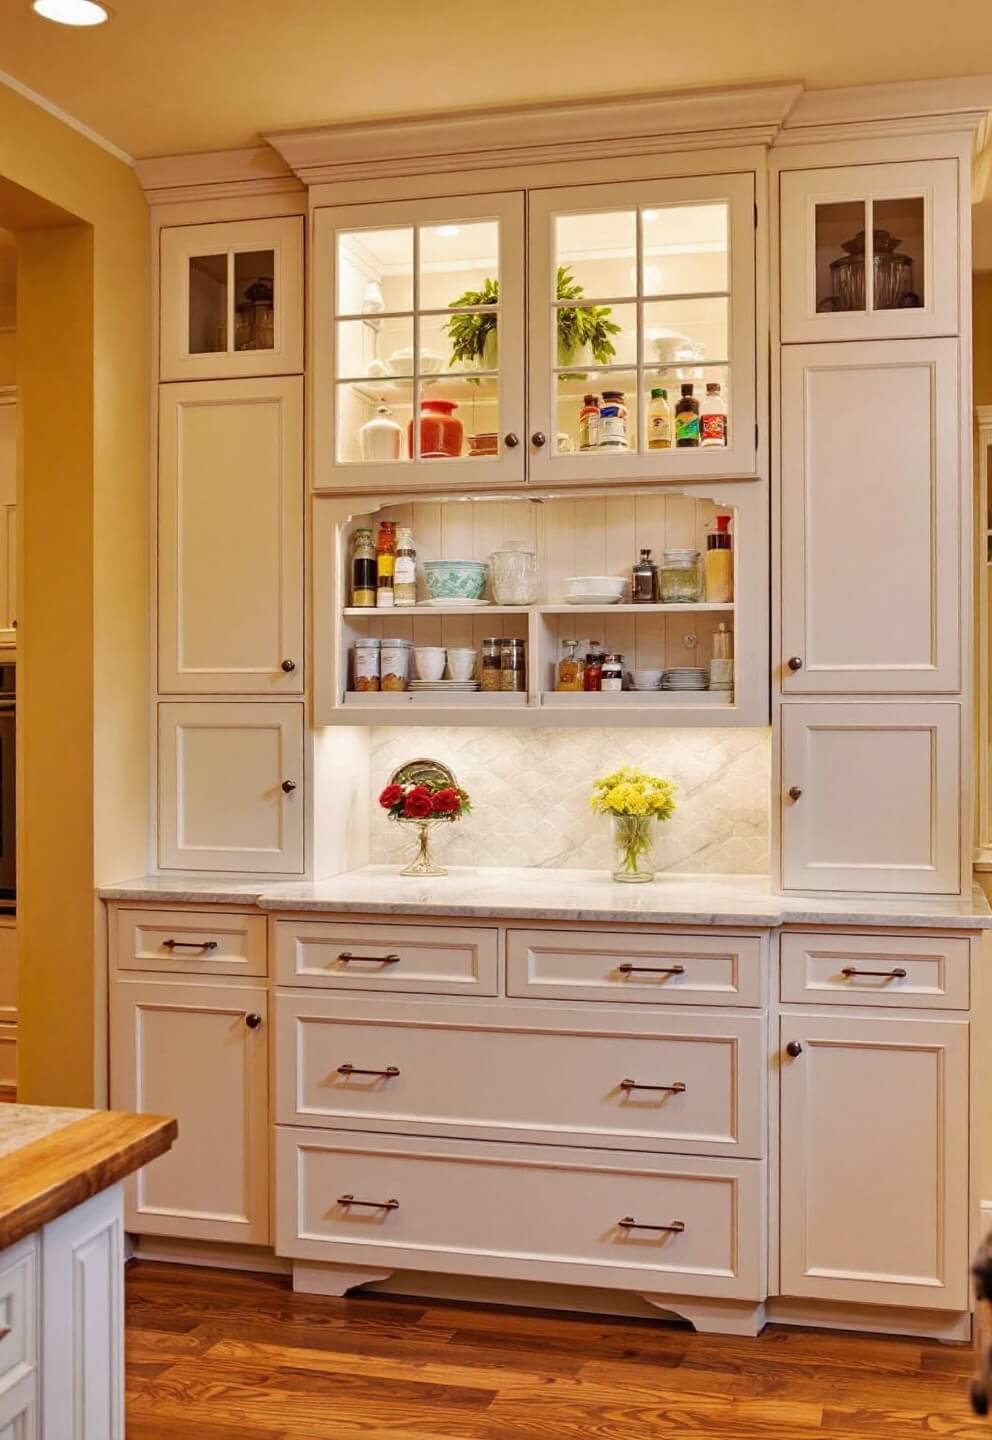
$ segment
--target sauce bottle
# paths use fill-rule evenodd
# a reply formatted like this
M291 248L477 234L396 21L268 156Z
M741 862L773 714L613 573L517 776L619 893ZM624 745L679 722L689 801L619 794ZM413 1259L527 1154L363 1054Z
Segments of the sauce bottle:
M647 443L649 451L672 448L672 412L668 401L667 390L663 388L651 388L650 401L647 414Z
M717 383L711 382L706 384L706 395L700 406L700 446L706 448L727 446L727 405L721 394L721 386Z
M381 521L378 530L376 550L376 561L377 583L376 602L377 608L392 608L394 604L394 586L396 547L396 522Z
M716 515L715 528L707 537L707 548L704 561L704 592L706 602L727 603L733 600L733 561L732 538L729 532L730 515Z
M593 394L588 394L584 396L583 406L579 413L579 451L585 451L597 448L599 443L599 433L600 409L597 396Z
M675 442L677 448L698 447L700 442L700 404L693 396L693 384L684 382L681 386L681 397L675 408Z
M604 656L599 641L589 641L590 649L586 657L583 678L583 689L587 692L597 692L601 690L602 684L602 671Z
M376 553L371 529L364 528L355 530L352 543L352 568L351 605L355 607L374 608L376 604L377 574Z

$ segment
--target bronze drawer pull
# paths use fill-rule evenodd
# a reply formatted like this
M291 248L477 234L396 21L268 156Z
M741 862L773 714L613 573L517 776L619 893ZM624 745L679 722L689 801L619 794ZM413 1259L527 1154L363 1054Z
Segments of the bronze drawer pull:
M678 964L666 967L635 965L629 962L623 962L618 967L619 973L626 975L637 973L666 974L677 975L686 973L684 965Z
M162 941L162 947L169 949L192 949L204 951L212 951L218 948L218 942L214 941L192 942L183 941L170 938Z
M898 967L889 971L879 970L864 970L848 966L842 969L841 973L845 978L864 977L890 979L901 979L906 978L907 974L906 968Z
M682 1234L686 1228L685 1222L678 1220L674 1221L667 1225L638 1222L631 1216L621 1218L617 1223L620 1228L627 1229L637 1228L675 1234Z
M684 1082L677 1082L667 1085L640 1083L626 1077L620 1083L619 1088L625 1091L641 1090L662 1091L674 1094L685 1093L687 1088Z
M355 1075L364 1076L374 1076L384 1078L397 1078L400 1074L399 1068L391 1065L383 1069L365 1069L356 1067L349 1063L345 1063L337 1068L337 1073L346 1077Z
M383 1201L360 1200L350 1193L338 1197L337 1204L343 1207L358 1206L389 1211L397 1210L400 1202L394 1198Z
M399 954L391 953L384 955L369 955L365 956L353 954L352 952L340 952L337 960L346 964L355 962L368 963L375 963L389 965L400 963L401 958Z

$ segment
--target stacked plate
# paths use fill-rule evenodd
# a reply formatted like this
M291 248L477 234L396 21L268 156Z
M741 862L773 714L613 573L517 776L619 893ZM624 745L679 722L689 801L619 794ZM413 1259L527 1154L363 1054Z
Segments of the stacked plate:
M469 680L445 680L429 681L414 679L410 683L411 691L419 693L427 692L450 693L455 694L476 692L481 688L479 679Z
M693 667L675 667L664 671L662 678L662 689L670 691L701 691L708 689L708 673L706 669Z

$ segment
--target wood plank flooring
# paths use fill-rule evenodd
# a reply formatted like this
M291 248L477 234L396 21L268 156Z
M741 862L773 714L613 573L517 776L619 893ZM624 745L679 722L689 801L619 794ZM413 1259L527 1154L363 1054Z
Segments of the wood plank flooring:
M400 1440L515 1440L650 1440L673 1435L700 1440L800 1440L809 1435L841 1440L908 1440L914 1436L992 1436L992 1425L973 1418L966 1398L972 1349L922 1341L770 1327L756 1341L704 1336L668 1324L363 1296L340 1300L293 1294L285 1278L139 1262L129 1267L127 1278L127 1440Z

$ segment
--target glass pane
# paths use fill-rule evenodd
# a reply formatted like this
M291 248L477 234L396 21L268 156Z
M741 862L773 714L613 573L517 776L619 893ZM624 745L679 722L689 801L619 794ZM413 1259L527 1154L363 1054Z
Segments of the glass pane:
M367 230L338 233L338 251L337 314L374 315L386 311L411 311L413 304L413 230L409 227L394 227L383 230Z
M699 364L706 361L725 362L729 359L729 300L725 298L653 301L644 305L644 364L664 366Z
M238 351L259 350L270 350L274 348L274 251L237 252L234 257L235 309L234 349Z
M499 366L498 317L495 311L479 312L458 312L450 316L439 315L425 317L419 321L420 353L420 367L423 374L439 373L448 371L469 372L476 370L495 371Z
M492 304L498 302L499 264L499 223L494 220L425 225L419 228L420 260L419 309L444 309L458 305Z
M815 215L816 298L818 312L841 311L860 311L865 309L864 282L864 252L865 206L862 200L816 204Z
M370 317L366 319L337 322L337 378L381 380L391 376L411 375L413 370L413 320L408 317Z
M922 196L873 201L874 293L874 309L914 308L924 304L925 260L925 203Z
M697 435L701 448L723 448L728 442L729 368L720 364L672 367L646 371L644 376L645 442L649 451L675 448L677 439L694 446ZM685 389L685 399L698 404L698 426L696 408L692 405L681 406ZM660 390L665 394L654 394Z
M189 262L189 350L191 354L223 352L228 348L227 325L227 276L228 254L193 256Z
M554 450L558 454L594 452L598 455L624 454L637 448L638 425L637 378L635 369L613 371L560 373L557 377L556 431Z
M636 211L619 212L594 212L556 217L556 240L557 298L606 298L636 295Z
M584 305L556 307L554 311L557 329L557 363L560 368L635 363L637 355L637 308L635 303L611 306Z
M728 205L724 202L700 205L679 205L656 209L646 208L642 211L643 294L648 295L666 295L729 290L728 253Z
M419 434L414 438L419 448L418 458L426 461L456 459L468 453L467 434L492 434L498 429L498 395L495 381L481 382L479 395L473 393L473 381L423 380L420 385Z
M336 389L336 416L337 458L340 463L386 463L408 459L408 426L413 412L412 399L412 382L408 380L385 380L378 383L371 381L359 384L337 384Z

